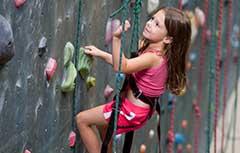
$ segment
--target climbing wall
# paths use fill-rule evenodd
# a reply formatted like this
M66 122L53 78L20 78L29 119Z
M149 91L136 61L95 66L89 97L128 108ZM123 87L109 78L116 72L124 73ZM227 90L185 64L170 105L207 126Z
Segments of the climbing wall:
M107 84L114 87L115 75L111 67L99 59L94 59L92 68L89 73L96 78L96 86L88 89L84 79L78 74L76 80L75 91L63 93L61 87L64 71L64 47L67 42L71 42L77 49L77 45L82 46L92 44L107 52L111 52L111 45L105 43L105 30L109 15L121 6L121 0L93 0L83 1L75 0L71 1L63 0L54 1L38 0L26 1L23 5L15 6L14 0L0 0L0 14L10 23L13 33L15 54L11 60L0 67L0 153L21 153L27 151L35 153L44 153L42 152L57 153L86 152L80 139L72 117L80 111L102 104L109 100L103 97L103 92ZM195 39L192 43L189 54L190 66L188 73L189 80L186 94L179 97L173 98L167 93L162 97L161 120L161 145L163 152L167 152L168 136L168 132L173 120L174 122L175 141L172 149L177 150L182 149L183 152L193 152L194 142L194 126L196 122L195 118L196 112L193 103L197 96L198 90L199 61L201 46L201 27L199 29ZM204 152L206 147L208 107L209 86L209 67L211 59L210 52L211 39L207 43L205 58L204 63L202 89L202 98L199 106L201 110L201 120L198 140L199 142L199 152ZM156 153L158 150L157 134L156 129L159 117L155 114L145 127L135 132L132 150L133 153L138 153L142 144L146 145L146 152ZM227 98L232 92L237 79L236 74L237 65L236 62L239 48L236 44L232 43L232 53L230 58L228 89ZM140 30L141 31L148 18L148 5L147 1L143 1L142 6ZM185 5L183 9L193 11L197 6L203 9L204 5L202 1L196 0L190 0ZM70 131L75 131L77 139L75 148L70 148L68 139ZM159 6L179 6L178 0L161 0ZM223 35L226 37L227 2L224 3ZM50 68L51 77L47 77L45 72L50 58L53 62ZM122 145L124 135L118 139L117 151L120 152ZM233 19L233 25L239 25L240 18L237 14ZM235 0L233 3L233 10L238 10L240 4ZM223 38L222 53L226 52L225 38ZM175 105L174 119L171 116L173 101ZM209 13L206 18L208 27L211 22ZM129 7L129 19L132 14L131 7ZM212 31L213 35L217 35L216 26L214 31ZM214 112L214 105L211 103L211 111ZM130 34L127 34L127 40L130 40ZM114 18L121 18L121 13ZM224 62L225 57L223 53L222 61ZM221 88L220 97L224 91ZM215 4L215 9L219 4ZM45 45L43 40L47 40ZM212 8L209 6L209 12Z

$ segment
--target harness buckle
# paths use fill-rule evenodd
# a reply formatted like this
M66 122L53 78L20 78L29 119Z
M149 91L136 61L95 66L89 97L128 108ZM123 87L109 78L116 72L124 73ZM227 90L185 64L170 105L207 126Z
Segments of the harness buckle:
M135 96L137 99L141 96L143 92L140 90L139 91L139 92L137 96Z

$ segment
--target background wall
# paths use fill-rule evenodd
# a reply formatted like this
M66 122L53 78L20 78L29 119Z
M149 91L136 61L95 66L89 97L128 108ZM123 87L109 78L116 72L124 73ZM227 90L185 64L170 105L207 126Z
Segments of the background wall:
M0 14L6 18L10 23L12 27L15 41L15 55L12 60L5 65L0 67L0 153L20 153L27 149L35 153L69 153L73 151L68 145L68 136L72 128L73 115L80 111L106 102L103 96L103 91L107 83L114 87L114 81L115 75L111 67L99 59L95 59L91 74L97 78L96 87L87 90L83 81L78 74L75 95L74 97L74 93L63 94L60 89L63 73L63 49L67 41L70 41L75 44L76 40L78 9L78 0L69 1L65 0L37 0L27 1L20 9L15 8L13 1L5 0L0 0ZM108 52L112 52L109 46L104 45L105 27L109 15L120 6L121 0L89 0L87 1L82 1L81 9L80 28L81 31L79 39L81 46L92 44ZM180 97L177 97L175 121L175 131L184 134L186 141L184 145L193 143L193 137L194 113L192 109L192 101L197 96L198 63L200 44L200 37L198 36L192 47L190 52L196 54L196 58L192 63L192 68L188 73L190 83L186 94ZM145 143L147 146L147 152L157 152L157 140L156 131L153 138L149 138L149 130L156 130L157 115L155 115L143 129L136 131L132 152L138 152L140 144ZM207 107L208 97L208 67L210 61L208 51L207 51L204 74L204 83L203 87L204 95L201 105L203 119L201 123L200 144L201 148L205 147ZM162 128L162 142L163 150L166 150L166 136L170 122L170 112L167 108L168 94L163 96ZM57 68L53 78L48 83L43 72L50 57L55 58L57 62ZM236 65L231 61L230 78L228 86L229 92L228 96L233 89L236 78ZM47 52L41 57L38 56L38 45L40 40L43 36L47 38ZM141 16L141 30L147 18L146 8L148 1L144 1ZM197 6L203 7L201 1L190 1L187 9L192 10ZM79 152L84 152L84 148L78 136L76 150ZM165 1L161 0L161 5L177 6L177 1ZM185 130L180 126L183 119L188 120L188 126ZM234 17L235 24L239 23L239 17ZM224 24L224 32L227 26ZM76 103L73 107L73 99Z

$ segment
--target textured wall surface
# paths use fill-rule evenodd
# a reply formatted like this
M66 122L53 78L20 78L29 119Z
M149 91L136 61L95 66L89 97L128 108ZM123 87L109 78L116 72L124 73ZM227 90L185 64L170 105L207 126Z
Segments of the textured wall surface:
M77 78L76 94L71 93L63 94L60 89L63 73L63 49L65 44L69 41L75 44L76 40L78 9L78 0L29 0L21 7L16 9L12 0L0 0L0 14L6 18L10 23L13 30L15 51L15 55L12 60L5 65L0 67L0 153L20 153L27 149L31 150L34 153L69 153L73 151L68 147L68 135L72 128L72 110L73 99L75 99L74 114L85 109L102 104L106 101L103 96L104 87L108 84L114 86L114 74L110 66L97 58L94 62L91 74L97 78L96 87L92 88L88 91L79 74ZM105 26L109 15L120 6L121 0L86 0L82 2L81 10L80 27L81 32L79 37L80 45L86 45L93 44L100 48L109 52L112 50L104 44ZM180 132L186 135L186 143L192 143L193 138L193 121L192 100L197 96L197 83L198 59L191 63L193 64L192 70L188 72L190 83L187 92L184 96L177 98L176 125L175 131ZM148 136L150 128L156 130L156 126L157 116L153 116L149 123L142 129L136 132L132 152L138 152L140 144L145 143L147 146L147 152L156 152L157 145L156 132L153 139ZM201 105L203 117L204 119L201 126L201 146L204 147L205 143L205 132L207 109L208 87L207 83L209 59L207 58L206 63L203 101ZM165 112L162 117L162 145L165 150L165 139L169 125L170 113L167 109L167 95L165 95L163 105ZM47 82L44 72L47 62L50 57L55 58L58 64L56 72L51 80ZM41 57L39 56L38 45L40 40L43 36L47 38L47 52ZM190 52L196 53L197 59L199 55L200 38L198 37ZM147 18L146 11L146 3L144 0L143 7L143 12L141 18L142 28ZM76 148L78 152L85 152L81 140L78 139ZM181 129L180 124L183 119L189 120L187 129ZM234 81L235 70L232 62L232 68L230 74ZM229 82L229 92L232 90L234 82ZM194 8L197 3L189 5L189 9ZM177 6L177 2L172 2L172 6ZM164 4L170 4L166 0Z

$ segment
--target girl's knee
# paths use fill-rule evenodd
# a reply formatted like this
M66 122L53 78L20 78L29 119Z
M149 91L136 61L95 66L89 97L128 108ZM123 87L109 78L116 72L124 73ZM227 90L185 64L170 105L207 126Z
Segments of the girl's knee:
M78 127L82 125L86 125L87 123L86 124L85 114L82 112L78 113L75 117L75 120L77 124Z

